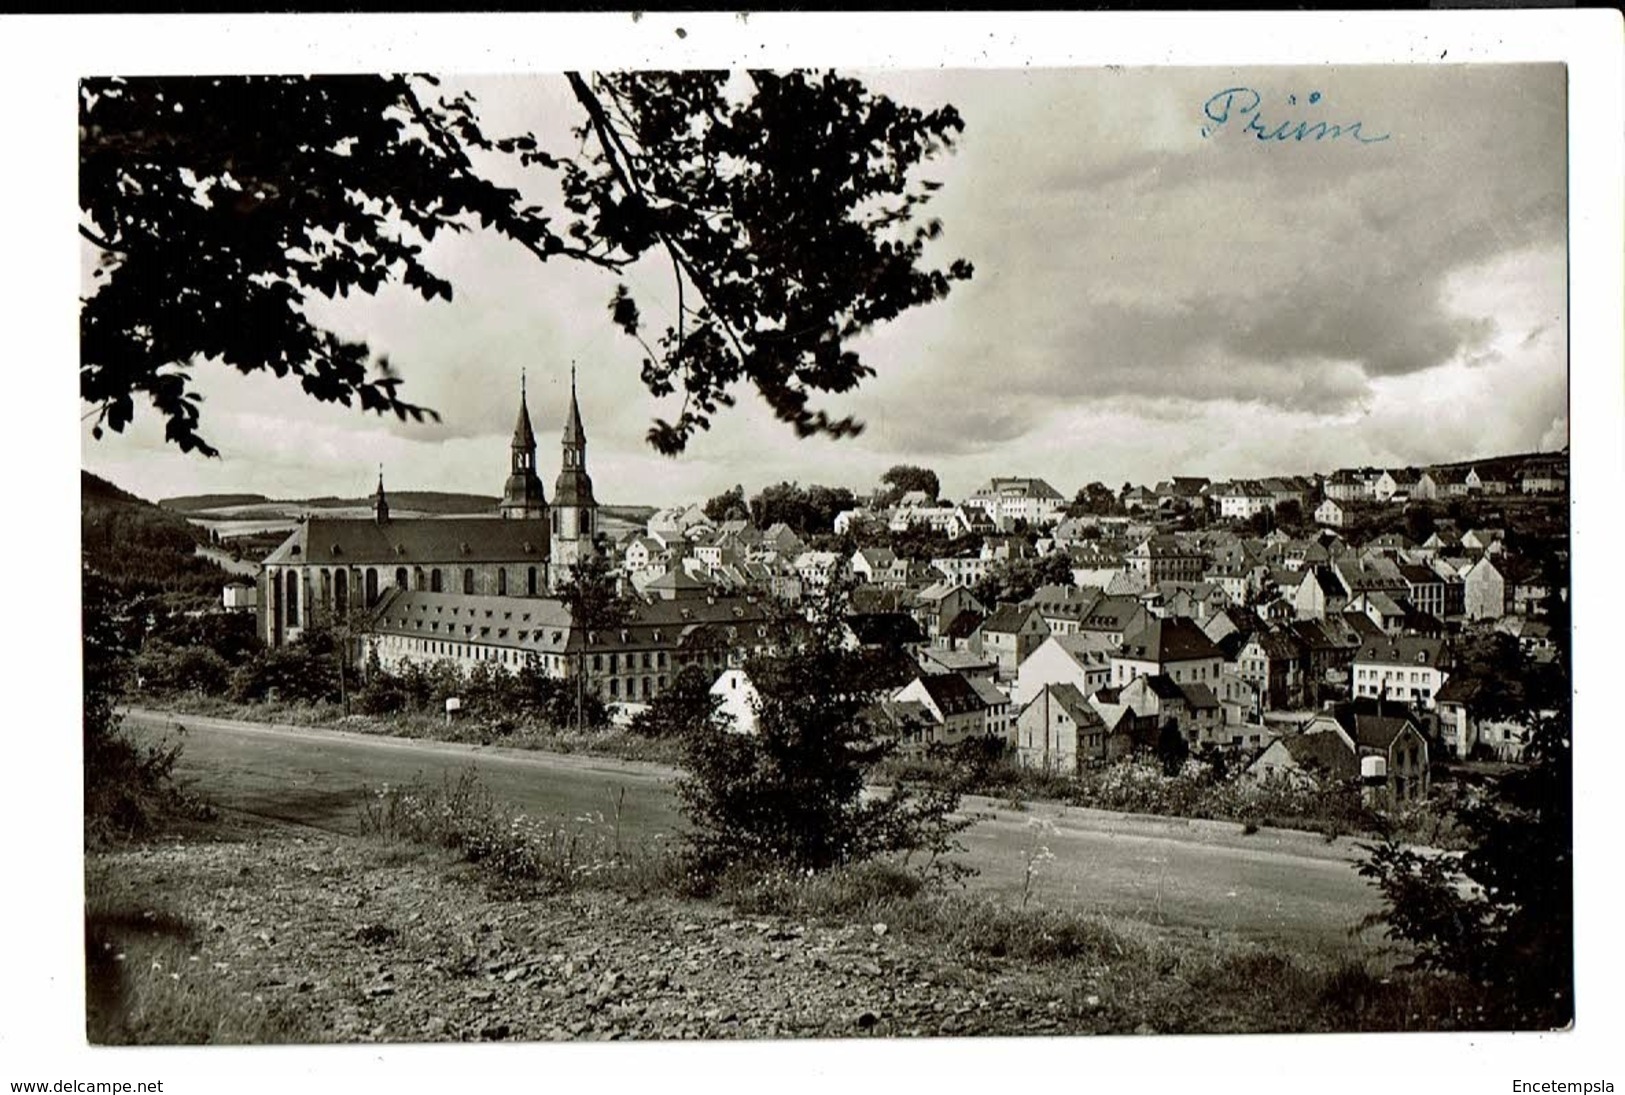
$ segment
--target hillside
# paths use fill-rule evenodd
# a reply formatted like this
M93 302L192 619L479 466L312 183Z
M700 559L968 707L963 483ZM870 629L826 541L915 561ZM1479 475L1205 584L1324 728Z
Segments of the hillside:
M207 541L207 534L180 515L138 497L83 469L81 476L81 547L83 563L107 579L121 595L174 595L188 601L216 600L229 576L219 566L197 554L197 549Z
M182 513L189 513L229 507L266 503L271 501L264 496L257 494L232 494L223 493L192 495L161 499L157 504L164 509Z

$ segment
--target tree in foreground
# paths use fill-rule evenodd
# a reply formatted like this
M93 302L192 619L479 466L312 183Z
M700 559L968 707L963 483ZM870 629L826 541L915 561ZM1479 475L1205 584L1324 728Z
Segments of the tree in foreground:
M1459 975L1487 987L1495 1011L1485 1017L1487 1024L1519 1029L1548 1029L1566 1026L1573 1018L1573 779L1570 696L1561 671L1553 688L1542 683L1530 690L1533 704L1523 715L1530 731L1523 765L1496 780L1490 792L1457 809L1470 846L1459 857L1411 848L1392 838L1370 847L1360 870L1382 893L1386 909L1375 919L1388 925L1388 934L1415 947L1414 966Z
M950 148L963 123L952 107L922 113L833 74L753 72L568 73L578 112L579 155L543 149L532 134L493 138L482 130L473 96L444 94L432 76L94 78L80 81L79 233L102 259L81 309L80 395L96 417L93 435L125 429L143 398L164 418L166 438L184 451L217 452L203 436L191 370L204 361L295 379L312 398L415 419L434 413L400 398L400 378L362 344L320 327L305 312L313 293L330 298L402 284L428 300L452 297L453 285L426 265L423 251L441 232L495 231L540 260L582 263L615 279L649 255L669 266L677 300L668 323L651 331L624 282L610 296L608 318L642 347L641 379L653 396L683 395L676 419L655 421L647 439L661 453L677 454L746 380L799 436L852 434L861 424L814 408L816 394L849 392L873 371L850 345L857 336L913 307L939 299L972 270L961 260L940 271L923 265L924 250L942 226L916 217L938 184L915 177L918 166ZM536 184L523 191L493 180L510 163Z
M953 836L969 823L954 816L960 795L955 787L943 784L914 787L898 784L884 792L865 793L866 781L896 746L870 726L865 711L879 695L883 669L866 651L850 648L843 622L846 591L837 588L819 598L805 620L785 620L774 650L750 660L745 669L760 696L756 734L735 733L714 711L687 731L684 741L684 776L679 785L691 849L702 871L713 872L736 862L801 871L819 871L891 853L925 853L932 861L953 847Z

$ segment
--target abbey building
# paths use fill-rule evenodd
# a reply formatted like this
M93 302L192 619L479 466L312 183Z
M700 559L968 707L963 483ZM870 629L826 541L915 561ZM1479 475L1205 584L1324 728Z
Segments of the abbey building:
M585 555L596 550L597 507L586 465L586 442L572 374L571 398L562 441L562 463L551 508L536 470L536 440L523 387L510 453L510 470L496 514L491 517L392 518L381 474L370 518L309 517L262 563L259 594L261 638L273 647L297 639L306 627L373 611L392 590L488 597L547 597Z

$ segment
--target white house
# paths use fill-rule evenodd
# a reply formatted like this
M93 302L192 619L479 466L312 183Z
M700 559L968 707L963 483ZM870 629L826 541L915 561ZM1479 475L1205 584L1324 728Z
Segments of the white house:
M760 699L758 692L743 669L731 668L721 673L711 687L710 693L720 699L719 712L725 716L727 728L734 732L754 735L757 731L757 715Z
M1052 633L1019 664L1011 696L1018 709L1024 706L1044 687L1051 684L1072 684L1086 697L1109 685L1111 676L1110 645L1097 635L1091 634L1056 635Z

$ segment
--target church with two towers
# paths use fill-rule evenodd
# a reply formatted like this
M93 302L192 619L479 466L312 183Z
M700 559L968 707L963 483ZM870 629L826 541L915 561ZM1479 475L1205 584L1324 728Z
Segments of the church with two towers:
M586 463L586 443L572 369L570 402L561 441L561 465L550 506L536 469L536 441L522 380L519 412L510 447L510 470L495 517L392 518L381 473L370 518L307 517L263 562L259 582L259 632L266 644L276 647L297 639L306 627L373 610L389 593L409 591L477 596L546 598L584 557L599 550L597 505Z

